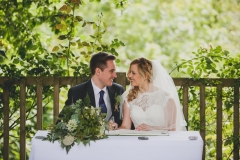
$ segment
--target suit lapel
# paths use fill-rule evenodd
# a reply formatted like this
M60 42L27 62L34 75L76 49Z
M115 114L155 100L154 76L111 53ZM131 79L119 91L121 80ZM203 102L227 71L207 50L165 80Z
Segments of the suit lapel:
M111 105L112 113L114 112L114 99L115 93L113 89L111 88L113 87L107 87L110 100Z
M87 86L86 89L87 87L87 92L90 98L91 104L92 106L96 107L95 97L92 84L91 81L91 80L87 82Z

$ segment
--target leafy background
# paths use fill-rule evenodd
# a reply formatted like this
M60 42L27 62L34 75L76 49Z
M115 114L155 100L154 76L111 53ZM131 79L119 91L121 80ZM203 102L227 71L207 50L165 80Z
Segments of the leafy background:
M126 72L131 60L141 56L151 59L158 59L173 77L191 77L196 79L206 77L239 78L240 74L239 38L240 34L240 2L236 0L227 1L219 0L160 0L156 1L136 0L116 0L112 1L106 0L92 0L88 1L72 0L66 1L56 0L16 1L0 0L0 76L7 76L12 77L16 80L23 76L80 76L85 79L89 78L89 71L88 64L90 56L93 52L102 51L110 52L117 56L118 71ZM223 114L223 159L232 159L233 141L239 142L239 138L232 135L233 130L232 109L233 103L232 88L226 88L223 92L224 105ZM216 155L216 137L215 133L216 105L216 89L209 87L206 91L206 116L207 129L206 144L206 159L213 159ZM19 86L11 86L10 95L11 99L10 104L10 159L19 159ZM27 118L26 124L27 136L27 159L29 155L31 138L36 132L36 86L27 86L26 112ZM200 130L199 113L199 87L192 87L189 96L189 130ZM52 86L44 86L43 91L43 122L44 130L52 121L52 96L53 90ZM0 89L0 144L1 149L0 159L3 153L3 88L12 82L6 82ZM69 86L61 86L60 103L62 108L66 97L66 92ZM182 93L181 87L179 89L180 98Z

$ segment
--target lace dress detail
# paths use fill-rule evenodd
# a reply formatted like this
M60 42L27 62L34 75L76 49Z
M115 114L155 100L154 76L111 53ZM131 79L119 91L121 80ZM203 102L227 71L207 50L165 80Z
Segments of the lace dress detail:
M144 123L150 126L161 127L165 130L168 126L169 118L173 117L173 113L169 113L169 111L167 108L169 99L171 98L169 94L163 90L160 90L153 92L139 93L138 97L129 103L128 106L130 109L130 116L136 128L139 125Z

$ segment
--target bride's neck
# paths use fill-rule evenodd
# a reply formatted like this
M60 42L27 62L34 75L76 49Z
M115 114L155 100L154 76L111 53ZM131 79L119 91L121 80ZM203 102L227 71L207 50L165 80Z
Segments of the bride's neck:
M149 84L150 83L146 82L144 83L142 84L144 85L139 86L139 91L140 93L149 92Z

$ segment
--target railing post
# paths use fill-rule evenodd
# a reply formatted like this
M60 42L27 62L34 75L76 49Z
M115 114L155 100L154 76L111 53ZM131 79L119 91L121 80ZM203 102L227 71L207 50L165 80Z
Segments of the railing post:
M113 80L117 83L120 84L124 87L125 91L126 89L126 73L124 72L118 72L117 74L117 78Z
M26 85L25 83L26 79L24 78L20 80L20 160L25 160L26 158Z
M216 160L222 160L222 85L217 85L217 124L216 128L217 130L216 137L217 135L216 141L217 139L216 144Z
M57 122L57 118L59 114L59 90L60 92L59 85L59 77L54 77L54 99L53 114L53 123L55 124Z
M206 132L205 128L206 130L205 125L205 119L206 121L205 116L205 85L201 84L203 85L200 85L200 133L203 140L203 151L202 160L206 159L205 158L205 130Z
M42 77L39 77L37 80L37 94L36 92L37 96L37 130L42 130L42 116L43 112L42 103Z
M234 137L239 137L239 126L240 128L239 123L239 86L235 86L234 89L234 113L233 117L234 125ZM234 160L239 160L239 142L235 141L234 142L234 150L233 154Z
M9 158L9 87L10 86L6 85L3 90L3 104L4 120L4 128L3 135L4 139L3 154L3 158L4 160L8 160Z
M183 88L183 111L184 117L188 125L188 86L184 85ZM188 131L188 127L187 125L187 129Z

